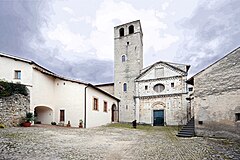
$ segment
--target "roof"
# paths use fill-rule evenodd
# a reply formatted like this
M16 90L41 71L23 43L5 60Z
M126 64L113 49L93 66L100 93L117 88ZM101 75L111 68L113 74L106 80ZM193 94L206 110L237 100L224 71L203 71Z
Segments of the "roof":
M115 99L118 101L120 101L119 99L108 93L104 91L89 83L85 83L78 80L75 80L71 79L58 75L51 71L39 65L33 61L18 57L11 55L10 55L3 53L0 52L0 57L4 57L14 59L14 60L23 62L28 63L31 65L35 65L37 67L32 67L35 69L39 71L44 74L51 76L52 76L59 79L68 81L81 84L85 85L90 86L95 89L101 92L106 95Z
M119 101L121 100L112 95L104 91L89 83L87 85L105 94L113 98L118 101Z
M157 65L162 63L163 64L164 64L171 67L171 68L175 68L174 69L179 71L183 73L187 73L188 69L189 71L190 65L180 64L168 62L160 61L159 61L141 70L145 70L135 79L137 79L141 77L150 70ZM175 66L178 65L185 65L187 67L187 71L185 71Z
M23 62L36 65L37 66L51 73L53 73L53 72L41 66L33 61L26 59L11 55L3 53L0 52L0 57L4 57L14 59L14 60Z
M122 24L116 26L113 28L117 28L121 26L127 25L132 23L139 22L141 25L140 20L136 20L134 21L133 21Z
M223 57L219 59L205 68L200 71L194 75L186 81L189 85L190 84L194 85L194 77L200 74L206 70L211 67L225 58L231 54L235 53L236 51L240 49L240 46L236 48L229 53L227 54Z
M109 86L114 86L114 83L106 83L104 84L99 84L95 85L96 87Z

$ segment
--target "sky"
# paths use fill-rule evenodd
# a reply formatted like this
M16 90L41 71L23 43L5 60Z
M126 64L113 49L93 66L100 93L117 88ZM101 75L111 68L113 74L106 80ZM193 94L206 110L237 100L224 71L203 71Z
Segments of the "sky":
M148 66L158 61L163 61L187 64L191 66L189 73L190 77L236 48L240 46L240 0L175 0L43 0L39 1L35 0L0 0L0 52L32 60L42 66L62 76L96 84L113 82L114 72L114 41L113 28L118 25L137 20L140 20L143 32L143 43L144 67Z

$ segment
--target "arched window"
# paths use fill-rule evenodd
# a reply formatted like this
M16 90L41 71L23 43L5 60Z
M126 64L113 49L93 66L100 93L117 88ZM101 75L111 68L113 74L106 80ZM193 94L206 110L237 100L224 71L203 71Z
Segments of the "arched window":
M124 36L124 28L120 28L119 33L120 37Z
M134 26L132 25L130 26L129 26L128 30L129 28L129 34L135 33L134 32Z
M153 87L154 91L155 91L159 93L163 91L165 88L166 87L162 84L157 84Z
M123 85L123 91L126 92L127 90L127 84L125 82Z
M126 55L122 55L122 62L125 62L126 60Z

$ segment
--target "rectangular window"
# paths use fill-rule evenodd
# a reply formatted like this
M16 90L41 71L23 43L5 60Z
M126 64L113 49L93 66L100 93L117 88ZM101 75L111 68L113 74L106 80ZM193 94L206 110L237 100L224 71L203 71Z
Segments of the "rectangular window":
M127 90L127 84L125 82L123 85L123 91L126 92Z
M145 86L145 90L148 90L148 86Z
M235 113L236 121L240 121L240 113Z
M193 91L193 87L191 87L190 86L189 91Z
M174 87L174 83L171 83L171 87L173 88Z
M17 79L21 79L21 71L19 70L15 70L15 73L14 78Z
M163 67L161 68L156 68L155 71L155 76L156 78L160 78L164 76L164 68Z
M108 102L104 101L104 107L103 111L106 112L107 112L107 103Z
M65 121L65 110L60 110L60 122Z
M93 110L98 110L98 99L97 98L93 98Z

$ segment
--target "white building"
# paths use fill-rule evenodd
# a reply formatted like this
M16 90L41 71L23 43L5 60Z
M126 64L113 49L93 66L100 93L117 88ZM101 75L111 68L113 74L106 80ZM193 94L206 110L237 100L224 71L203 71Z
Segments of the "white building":
M72 127L79 127L79 121L82 120L85 127L93 127L101 125L104 125L113 121L117 121L118 115L115 111L118 106L119 99L108 93L96 87L91 84L69 79L59 76L52 72L44 68L32 61L1 53L0 54L0 79L6 81L10 82L19 83L26 85L29 91L30 97L30 111L35 112L37 116L37 120L43 124L51 124L53 122L67 124L69 120Z

